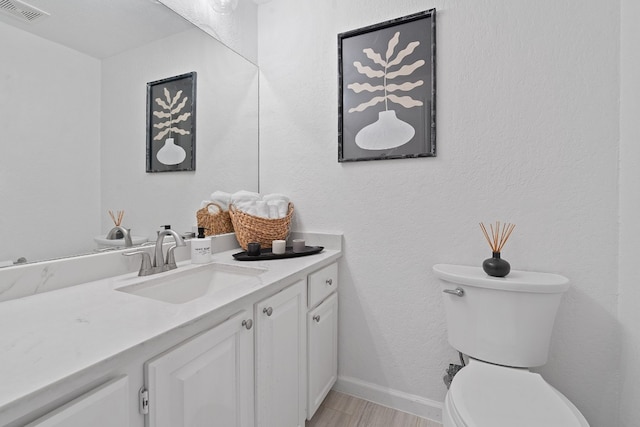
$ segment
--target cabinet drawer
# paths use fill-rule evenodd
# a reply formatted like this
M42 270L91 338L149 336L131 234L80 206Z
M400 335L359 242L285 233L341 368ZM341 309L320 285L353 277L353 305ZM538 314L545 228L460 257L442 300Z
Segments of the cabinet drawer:
M26 427L76 427L93 426L97 427L124 426L129 426L128 409L129 402L128 393L128 377L122 376L98 387L31 423Z
M308 307L312 308L323 300L338 288L338 266L336 262L330 265L310 274L308 277Z

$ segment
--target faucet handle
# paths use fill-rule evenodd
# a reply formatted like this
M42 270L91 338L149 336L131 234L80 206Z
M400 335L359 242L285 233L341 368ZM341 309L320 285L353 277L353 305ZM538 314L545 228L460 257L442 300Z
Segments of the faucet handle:
M138 276L144 276L148 275L153 274L153 270L150 255L147 251L141 250L130 252L125 252L121 255L126 256L132 256L140 254L142 258L141 266L139 271Z
M178 245L176 244L177 245L172 245L167 251L167 259L165 265L165 269L167 270L176 269L177 267L175 259L174 251Z

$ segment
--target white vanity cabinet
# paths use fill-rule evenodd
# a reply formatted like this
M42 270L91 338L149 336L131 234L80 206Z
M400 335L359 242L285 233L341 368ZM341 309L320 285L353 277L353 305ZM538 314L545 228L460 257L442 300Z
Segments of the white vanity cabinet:
M252 314L248 311L243 311L215 327L199 334L153 359L145 364L148 390L148 427L172 427L212 425L230 427L254 427L254 332Z
M172 303L118 290L140 279L134 273L98 280L0 304L0 319L19 319L7 341L20 344L4 347L0 379L12 387L0 388L0 426L15 427L172 427L212 425L224 427L304 427L335 382L337 373L337 299L338 271L336 260L341 256L341 237L320 235L316 239L333 247L313 256L259 264L258 280L238 283L182 304ZM215 255L228 264L235 249ZM25 351L36 344L44 349L40 353ZM186 265L179 268L186 270L198 268Z
M308 292L307 335L307 419L311 419L337 379L338 313L338 297L337 293L338 281L338 270L337 263L334 263L308 276Z
M256 427L304 427L305 420L306 340L306 282L301 280L255 305L256 335Z
M129 407L128 378L124 376L108 382L85 394L29 424L25 427L84 427L88 426L97 427L129 426Z

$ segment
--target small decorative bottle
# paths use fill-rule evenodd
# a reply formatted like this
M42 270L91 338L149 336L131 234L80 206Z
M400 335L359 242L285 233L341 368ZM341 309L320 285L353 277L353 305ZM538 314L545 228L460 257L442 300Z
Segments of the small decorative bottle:
M198 234L196 238L191 240L191 260L193 264L202 264L206 263L211 262L212 258L211 243L211 237L206 237L204 232L205 228L203 227L198 227Z

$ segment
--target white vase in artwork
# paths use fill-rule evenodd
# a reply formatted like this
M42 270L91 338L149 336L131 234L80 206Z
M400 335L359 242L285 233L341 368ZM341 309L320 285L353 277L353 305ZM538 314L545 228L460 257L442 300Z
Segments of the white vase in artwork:
M379 117L377 121L361 129L356 135L355 142L360 148L368 150L379 150L395 148L400 146L410 141L415 134L415 129L409 124L397 118L395 110L379 111Z
M159 162L166 165L176 165L184 161L186 157L186 152L183 148L179 146L174 143L174 138L167 138L163 147L158 151L156 156Z

